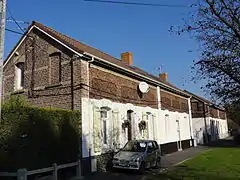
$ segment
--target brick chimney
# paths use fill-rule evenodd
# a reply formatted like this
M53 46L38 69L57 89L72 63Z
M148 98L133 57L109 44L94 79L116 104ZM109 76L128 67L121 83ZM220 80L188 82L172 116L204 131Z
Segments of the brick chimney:
M125 62L129 65L132 66L133 65L133 61L132 54L131 52L124 52L126 53L122 53L121 56L121 60Z
M168 74L166 73L160 73L159 76L160 80L163 81L168 81Z

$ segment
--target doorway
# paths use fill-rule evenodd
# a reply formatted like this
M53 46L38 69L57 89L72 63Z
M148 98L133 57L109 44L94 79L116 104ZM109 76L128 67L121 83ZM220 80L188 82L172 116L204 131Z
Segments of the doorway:
M128 141L133 139L133 133L132 130L134 117L133 119L133 111L132 110L128 110L127 113L127 119L129 122L129 124L127 130L127 137Z

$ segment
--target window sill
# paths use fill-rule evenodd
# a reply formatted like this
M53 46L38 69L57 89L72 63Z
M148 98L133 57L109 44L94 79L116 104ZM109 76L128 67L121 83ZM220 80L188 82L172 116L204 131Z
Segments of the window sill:
M10 94L12 95L22 94L26 91L24 89L18 89L20 90L15 90L15 91Z
M59 84L56 84L45 86L45 89L49 89L57 87L62 86L62 83L57 83Z

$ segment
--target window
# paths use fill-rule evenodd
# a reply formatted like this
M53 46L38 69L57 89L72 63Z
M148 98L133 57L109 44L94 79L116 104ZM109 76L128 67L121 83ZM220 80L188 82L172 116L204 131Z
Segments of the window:
M155 149L153 143L152 142L148 142L148 152L151 152Z
M16 64L15 67L15 90L21 90L24 86L24 62L20 62Z
M159 149L159 147L156 141L153 142L156 149Z
M137 152L145 152L146 150L146 142L141 142L130 140L132 141L128 141L128 142L124 147L122 150L124 151Z
M50 82L51 85L53 85L57 84L61 82L61 54L60 52L56 52L49 55L50 60L49 65Z
M165 135L167 141L169 136L168 134L170 133L170 128L169 130L170 126L170 118L168 114L166 114L165 117L165 130L166 134Z
M107 144L107 110L103 109L101 111L102 128L102 134L103 140L103 144Z

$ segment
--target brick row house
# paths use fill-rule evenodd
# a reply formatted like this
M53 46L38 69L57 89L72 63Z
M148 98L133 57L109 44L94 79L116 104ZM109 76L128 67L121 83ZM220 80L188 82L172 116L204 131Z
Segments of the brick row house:
M109 150L121 148L129 139L152 139L157 141L161 148L162 154L170 153L188 148L194 146L193 139L194 135L193 131L191 107L191 99L192 95L179 89L168 82L168 77L166 73L162 73L158 77L151 75L139 68L134 66L132 53L128 52L122 53L120 59L115 58L107 54L73 39L37 22L33 22L6 59L4 64L3 97L5 101L12 95L20 95L25 97L31 105L41 107L48 107L79 110L81 114L82 127L82 153L83 163L85 170L95 171L103 166L102 160L107 157Z
M191 96L192 120L193 128L194 140L195 138L197 144L204 144L208 142L216 140L225 138L229 136L228 132L228 128L226 112L224 108L219 107L213 104L212 102L189 92L188 92L192 97Z

